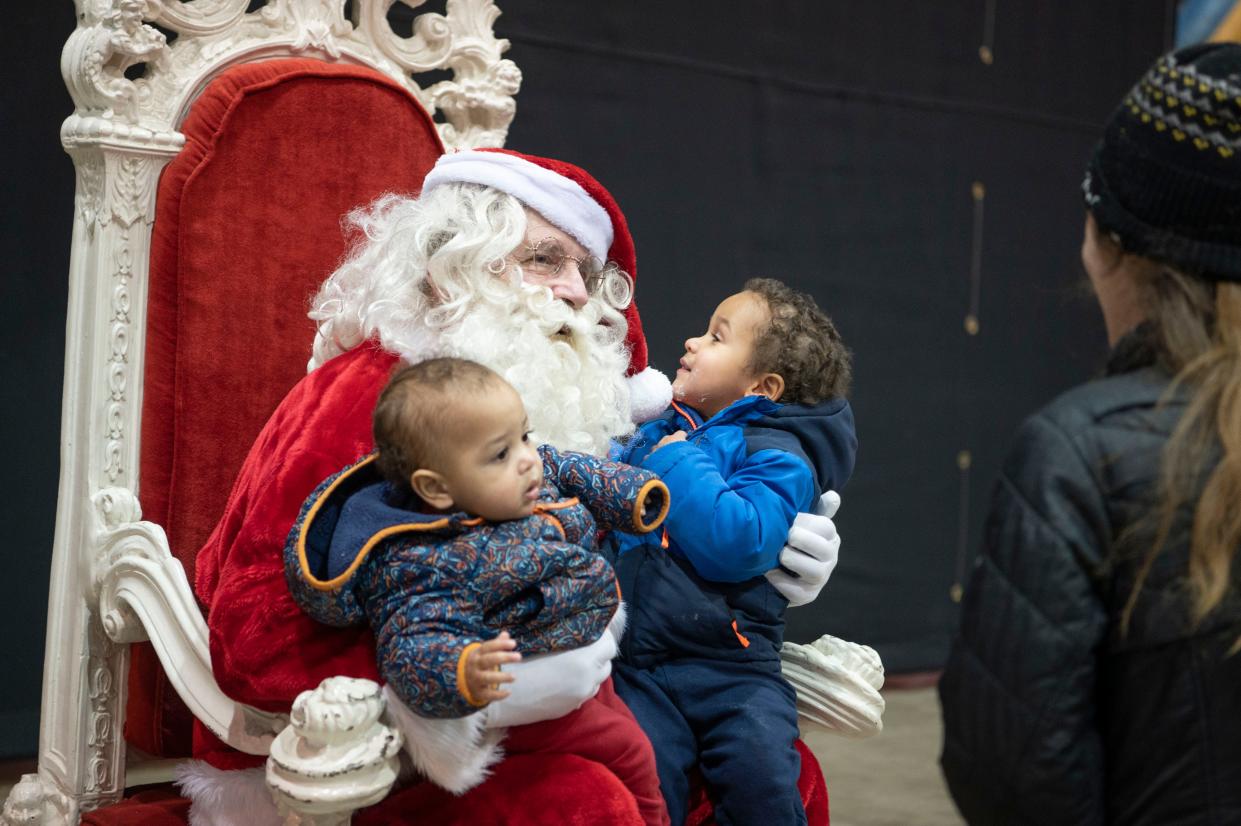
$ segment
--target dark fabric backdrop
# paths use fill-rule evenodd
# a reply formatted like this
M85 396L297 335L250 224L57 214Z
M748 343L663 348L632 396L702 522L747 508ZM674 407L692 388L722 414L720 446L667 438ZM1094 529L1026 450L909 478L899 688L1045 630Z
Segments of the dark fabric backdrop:
M932 671L942 663L956 616L950 590L975 547L990 487L1010 435L1024 414L1093 372L1104 355L1103 331L1077 263L1082 216L1078 187L1084 162L1103 119L1151 60L1170 42L1171 0L1100 0L1092 3L799 2L590 3L522 0L505 4L496 26L525 76L509 147L573 161L592 171L617 196L630 222L639 252L638 295L655 367L674 370L684 338L700 331L715 304L753 275L775 276L816 295L855 352L854 402L862 449L838 522L845 539L838 573L817 604L790 612L790 637L803 642L827 632L876 646L890 672ZM12 9L1 36L12 67L0 91L0 117L7 131L2 253L6 266L0 348L11 466L0 502L9 543L0 590L0 627L6 628L8 670L0 685L0 758L35 753L47 590L58 473L57 457L73 172L56 134L72 107L57 68L59 52L75 21L72 6L64 0L57 6ZM977 216L971 187L983 183L977 336L965 332ZM988 65L978 55L985 38L995 58ZM962 450L972 457L968 472L957 465Z

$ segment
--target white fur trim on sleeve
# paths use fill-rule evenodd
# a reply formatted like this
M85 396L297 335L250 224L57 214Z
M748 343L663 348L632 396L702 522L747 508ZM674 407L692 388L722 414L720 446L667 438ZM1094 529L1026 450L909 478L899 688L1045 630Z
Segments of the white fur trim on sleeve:
M618 603L617 611L609 623L606 630L612 633L618 645L622 638L627 624L627 608L625 603L622 601Z
M192 826L279 826L283 823L265 779L265 770L261 768L234 770L220 770L203 761L194 760L178 764L175 769L175 785L191 803L188 822Z
M640 423L655 417L668 407L672 399L672 390L670 381L665 375L648 366L646 369L628 378L627 383L630 394L630 402L631 418L633 422Z
M503 758L503 752L499 745L507 729L486 729L484 716L480 711L461 718L438 719L424 717L413 713L387 685L383 687L388 723L400 730L404 738L404 749L418 771L434 783L454 794L459 795L478 785L488 776L490 767Z
M605 209L576 182L551 170L516 156L502 153L465 150L442 155L424 180L422 192L427 192L440 185L450 183L471 183L490 187L512 195L578 241L594 256L602 261L606 259L613 240L613 225Z

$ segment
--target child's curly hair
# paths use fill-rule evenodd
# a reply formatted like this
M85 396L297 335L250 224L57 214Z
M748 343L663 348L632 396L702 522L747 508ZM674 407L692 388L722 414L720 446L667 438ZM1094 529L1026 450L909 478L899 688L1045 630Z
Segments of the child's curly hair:
M779 401L813 405L830 397L846 397L851 381L851 354L830 318L821 310L811 296L794 290L778 280L767 278L753 278L745 283L744 290L759 295L767 305L769 321L757 330L750 368L759 373L775 372L785 380L785 390Z

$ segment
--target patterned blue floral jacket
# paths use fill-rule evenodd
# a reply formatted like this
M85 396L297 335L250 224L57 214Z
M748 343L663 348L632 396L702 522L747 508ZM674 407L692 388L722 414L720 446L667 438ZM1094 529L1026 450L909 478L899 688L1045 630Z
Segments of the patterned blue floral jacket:
M420 500L382 481L370 455L325 480L305 502L283 550L286 579L297 604L317 621L336 626L369 623L376 636L378 666L383 677L413 711L427 717L460 717L477 710L462 681L466 652L505 629L516 639L518 652L530 654L575 648L597 640L616 613L620 595L613 570L595 548L599 530L651 531L660 525L668 509L667 491L655 473L541 445L545 480L534 515L494 524L463 512L444 514L419 512ZM650 495L663 506L644 516L642 505Z

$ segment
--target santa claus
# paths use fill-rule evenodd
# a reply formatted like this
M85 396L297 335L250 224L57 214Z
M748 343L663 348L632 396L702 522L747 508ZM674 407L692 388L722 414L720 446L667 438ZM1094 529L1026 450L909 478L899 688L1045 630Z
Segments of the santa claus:
M661 412L671 399L669 380L650 367L634 294L637 261L625 219L609 193L585 171L566 163L499 150L446 154L428 175L419 198L388 195L348 218L359 239L344 263L325 282L312 302L311 317L319 323L309 372L274 412L247 456L220 522L198 556L196 590L207 610L213 670L221 687L231 698L271 711L287 711L297 694L334 674L378 679L370 629L322 627L298 610L284 582L281 550L304 499L322 480L372 449L371 410L395 365L444 354L465 357L492 367L519 390L537 441L602 455L637 422ZM609 675L617 641L609 631L594 644L574 651L531 657L512 667L511 696L472 715L471 737L496 741L507 728L506 750L518 754L527 731L547 742L546 728L596 694ZM195 735L196 760L181 771L182 788L193 801L194 822L218 824L279 822L255 758L232 751L200 726ZM795 606L814 599L834 567L839 541L829 515L800 514L777 569L768 576ZM513 810L521 808L525 779L497 769L494 777L452 803L454 820L477 800L506 799ZM419 720L403 723L413 753L419 752ZM809 784L822 787L816 766Z

